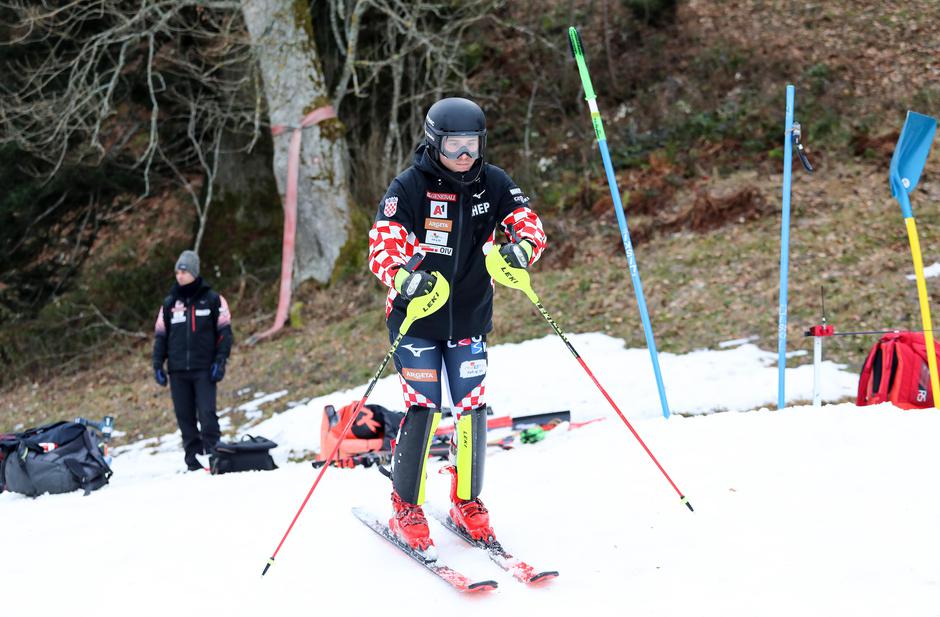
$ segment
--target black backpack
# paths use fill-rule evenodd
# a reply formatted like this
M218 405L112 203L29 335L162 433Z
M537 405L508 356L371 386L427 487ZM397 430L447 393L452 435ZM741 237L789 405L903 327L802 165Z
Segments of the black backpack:
M263 470L273 470L278 468L269 453L270 449L277 447L276 443L263 437L255 437L247 434L238 442L220 442L216 447L216 452L211 464L211 474L221 474L235 472Z
M4 492L4 482L2 470L3 466L3 461L5 457L5 452L1 446L0 448L0 493ZM0 445L5 440L14 436L12 434L8 434L0 433Z
M0 477L6 490L33 497L48 493L52 494L65 493L81 489L87 494L107 484L112 472L105 460L97 440L85 425L74 422L58 422L3 437L0 441L0 449L4 454L0 470Z

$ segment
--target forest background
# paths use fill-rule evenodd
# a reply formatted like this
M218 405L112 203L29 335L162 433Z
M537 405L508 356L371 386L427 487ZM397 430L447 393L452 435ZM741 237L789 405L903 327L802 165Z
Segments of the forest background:
M825 314L838 330L919 329L920 320L904 226L886 181L888 164L907 109L935 116L940 112L940 5L930 0L896 4L871 1L789 2L781 0L467 0L248 0L46 1L1 0L0 19L0 430L60 419L115 415L126 441L175 430L169 397L151 379L149 353L156 310L171 285L174 260L181 250L198 246L204 278L231 304L237 344L220 392L220 407L234 407L261 392L287 388L295 401L365 382L388 345L383 322L384 290L365 264L367 235L376 206L391 178L408 164L428 106L443 95L477 99L488 115L488 159L507 170L532 198L549 235L549 249L534 270L534 281L547 308L568 332L605 332L640 348L644 341L607 186L565 30L579 27L601 107L658 344L664 352L685 352L743 336L775 349L785 85L796 84L796 112L816 174L794 171L790 285L790 350L810 348L802 332ZM304 132L305 164L319 166L303 176L298 258L289 328L253 346L245 342L274 319L281 262L283 155L291 131L272 136L272 125L298 123L303 114L330 103L339 116ZM913 200L927 266L940 260L940 188L934 151ZM525 303L498 293L492 343L516 342L548 334L544 321ZM873 339L845 337L827 342L827 357L859 368ZM682 375L665 376L666 388L682 388ZM933 306L940 296L928 278Z

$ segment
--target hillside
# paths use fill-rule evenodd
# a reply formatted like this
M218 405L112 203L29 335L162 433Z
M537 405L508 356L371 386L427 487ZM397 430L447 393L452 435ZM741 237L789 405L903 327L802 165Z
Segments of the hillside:
M874 2L833 2L818 10L788 2L679 2L675 20L604 39L601 28L583 30L618 173L657 340L662 350L675 352L714 347L719 341L751 335L764 350L775 347L779 235L780 156L784 84L797 83L797 116L804 124L809 151L819 170L813 177L794 170L790 287L790 349L808 349L801 329L820 320L822 286L828 320L841 330L920 327L904 224L887 188L887 164L907 107L936 115L940 110L934 37L940 6L926 1L897 6ZM493 126L517 125L526 115L535 60L553 59L542 67L565 67L550 92L544 87L533 97L532 130L524 148L517 132L493 141L493 158L531 190L549 235L549 250L534 271L534 282L547 308L568 332L607 332L638 348L643 340L623 252L574 69L564 52L563 30L572 20L557 7L545 14L538 40L559 38L553 51L535 44L525 28L499 30L507 45L491 44L475 72L473 86L483 88ZM123 333L100 340L84 357L59 365L53 352L42 375L19 376L0 393L0 408L11 428L62 417L116 415L129 440L173 431L169 397L150 379L148 338L154 310L171 278L160 264L169 264L188 227L183 199L167 195L157 215L145 212L132 224L110 227L83 270L86 282L104 270L105 290L132 297L134 312L122 313ZM387 344L381 320L383 290L364 267L363 243L348 248L342 269L330 286L303 285L298 291L302 326L258 347L237 346L220 393L220 407L236 406L258 392L287 387L298 401L359 383L371 375ZM233 237L244 250L241 272L233 257L214 253L220 268L209 278L232 302L238 341L263 328L272 318L279 219L270 204L245 220L220 214L231 226L217 226L209 246L217 252ZM913 198L926 265L940 260L939 158L935 151ZM493 343L516 342L545 334L547 326L525 301L498 291ZM827 342L827 356L857 368L872 339L848 338ZM373 202L363 198L355 232L364 239ZM140 232L154 228L171 229L169 245ZM578 17L599 26L600 14L581 7ZM30 336L65 336L35 323ZM513 6L500 19L520 19L525 7ZM136 250L136 266L128 273L119 269Z

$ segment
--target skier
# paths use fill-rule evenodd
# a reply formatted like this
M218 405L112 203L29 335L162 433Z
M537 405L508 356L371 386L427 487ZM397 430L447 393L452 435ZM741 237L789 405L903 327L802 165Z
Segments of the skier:
M197 458L197 454L208 454L211 466L220 437L220 431L216 410L216 383L224 379L226 362L233 342L230 312L225 298L210 288L199 275L199 257L195 252L188 250L181 253L175 265L176 283L158 311L152 359L155 380L161 387L169 383L176 417L182 436L185 462L189 471L204 469ZM168 360L168 368L164 370L164 360Z
M404 392L406 414L400 427L392 461L392 501L394 513L388 524L393 533L416 550L427 552L433 546L423 508L427 451L440 418L442 384L447 383L456 418L456 462L446 468L451 475L451 519L477 540L496 540L487 511L480 500L486 451L486 412L484 402L484 382L487 370L486 336L492 327L493 282L485 268L485 255L494 248L497 231L510 241L497 249L513 267L526 268L540 258L547 242L540 219L528 206L529 198L502 169L485 162L486 130L484 113L476 103L464 98L444 98L430 107L425 120L425 138L414 153L412 165L393 180L379 206L369 237L369 265L374 274L389 288L385 311L391 341L397 338L409 300L431 291L436 270L447 279L451 291L447 305L435 314L415 321L400 344L394 358ZM420 268L411 273L402 268L417 253L425 254Z

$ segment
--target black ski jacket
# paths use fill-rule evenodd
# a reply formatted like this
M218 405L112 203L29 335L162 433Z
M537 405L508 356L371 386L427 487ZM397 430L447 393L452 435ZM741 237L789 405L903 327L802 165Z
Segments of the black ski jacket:
M155 337L152 359L154 368L160 368L168 358L168 372L191 370L209 369L213 363L227 361L233 341L230 312L224 297L211 289L202 279L198 279L185 287L196 286L193 290L182 290L176 283L159 310L155 326Z
M404 319L406 306L394 288L394 275L417 251L426 254L420 269L440 272L450 283L450 297L446 305L437 312L414 323L409 332L411 336L436 340L460 339L479 335L492 329L493 283L485 267L485 255L495 243L497 230L501 232L500 241L511 240L508 229L513 228L519 238L529 240L533 246L532 262L541 256L546 240L540 219L528 206L529 198L501 168L479 161L460 178L433 160L426 145L420 145L414 154L413 165L394 179L379 205L374 224L370 232L369 268L390 288L386 306L387 326L396 332ZM474 179L467 184L457 181Z

